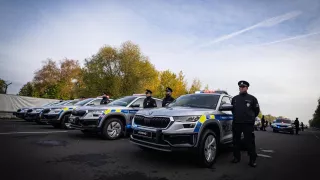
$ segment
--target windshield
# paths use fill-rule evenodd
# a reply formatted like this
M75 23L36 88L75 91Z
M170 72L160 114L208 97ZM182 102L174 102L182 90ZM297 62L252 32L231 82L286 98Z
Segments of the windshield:
M283 119L278 119L274 122L279 123L286 123L291 124L291 120Z
M121 98L113 101L106 106L126 106L131 103L131 102L137 98L138 97L132 96L128 96Z
M75 101L74 105L81 106L82 106L93 100L93 98L88 98L90 99L81 100L83 101L75 100L76 102Z
M169 107L181 106L186 107L205 108L216 109L220 96L221 95L205 94L189 94L191 95L187 95L181 96L175 100L175 101L170 104L169 103Z

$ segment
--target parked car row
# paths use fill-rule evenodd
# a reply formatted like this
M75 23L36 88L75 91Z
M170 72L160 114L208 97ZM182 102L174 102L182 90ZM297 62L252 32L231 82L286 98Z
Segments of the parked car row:
M84 134L91 133L96 133L105 139L112 140L116 140L123 136L130 135L130 142L144 149L151 149L169 152L179 150L184 150L193 152L196 158L201 165L207 167L212 166L216 159L220 146L232 144L232 122L233 118L232 113L231 97L226 91L198 91L194 94L182 95L166 107L162 107L162 100L154 98L157 104L157 108L143 108L143 102L146 96L137 94L131 96L127 96L117 99L106 105L100 105L101 98L89 98L81 101L75 100L66 101L62 103L47 105L40 108L29 108L32 112L40 114L31 116L40 124L50 124L56 128L71 128L81 130Z

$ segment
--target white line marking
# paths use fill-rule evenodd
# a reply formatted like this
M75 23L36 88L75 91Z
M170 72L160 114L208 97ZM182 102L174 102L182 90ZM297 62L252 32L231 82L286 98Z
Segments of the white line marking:
M267 155L261 154L256 154L260 157L272 158L272 157Z
M49 131L47 132L14 132L0 133L0 135L4 135L17 134L43 134L58 133L65 133L69 131Z
M320 139L313 131L311 131L314 136L318 139Z
M274 153L274 150L265 150L261 149L262 152L270 153Z

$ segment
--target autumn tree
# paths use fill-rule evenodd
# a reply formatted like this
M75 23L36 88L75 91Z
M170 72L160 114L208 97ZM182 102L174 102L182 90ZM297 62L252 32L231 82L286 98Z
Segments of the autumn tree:
M190 94L194 93L199 90L201 90L202 84L201 86L201 81L199 79L195 78L192 83L191 88L190 86L189 92Z
M165 91L166 87L169 87L173 89L173 91L172 96L177 98L178 97L186 93L187 91L187 87L186 89L187 84L186 82L183 74L181 70L178 75L177 75L169 70L167 70L160 73L160 85L157 90L156 95L158 97L163 98L165 95Z
M59 87L58 89L60 90L57 95L59 98L66 99L71 99L78 96L77 93L78 90L83 83L82 82L82 74L81 68L78 61L76 60L66 59L60 62L60 77L58 83ZM72 81L75 80L77 81Z
M57 66L56 62L50 59L47 59L44 63L43 67L39 70L35 72L35 75L33 80L35 93L33 94L37 97L46 98L55 98L57 97L57 93L59 90L58 82L60 78L60 71L58 67Z
M4 80L0 78L0 94L4 94L5 92L5 86L6 82Z
M24 85L23 86L20 90L18 95L23 96L27 96L32 97L34 92L34 87L32 83L33 82L29 82Z

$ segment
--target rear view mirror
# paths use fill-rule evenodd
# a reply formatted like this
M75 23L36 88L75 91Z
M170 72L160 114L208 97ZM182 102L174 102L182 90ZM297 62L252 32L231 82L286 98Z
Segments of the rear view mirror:
M221 111L232 111L233 107L233 105L226 103L224 104L222 104L219 109Z

